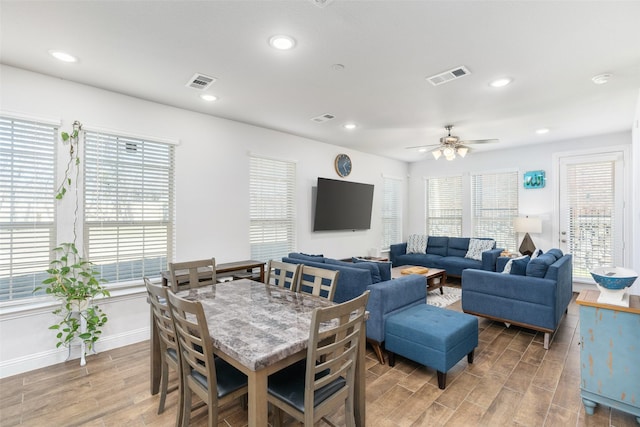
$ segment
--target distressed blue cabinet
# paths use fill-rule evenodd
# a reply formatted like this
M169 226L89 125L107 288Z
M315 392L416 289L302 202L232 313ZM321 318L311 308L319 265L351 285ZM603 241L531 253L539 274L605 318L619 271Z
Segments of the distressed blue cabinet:
M593 414L596 405L600 404L635 415L640 424L640 296L630 296L630 307L621 307L598 303L599 291L589 290L581 292L577 299L580 315L581 352L580 356L581 370L581 396L587 415Z

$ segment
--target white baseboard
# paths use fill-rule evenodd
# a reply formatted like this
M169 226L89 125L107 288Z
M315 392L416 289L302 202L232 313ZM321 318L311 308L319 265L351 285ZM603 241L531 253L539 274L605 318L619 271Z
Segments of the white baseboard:
M58 348L0 362L0 378L3 378L61 363L66 361L69 353L68 348ZM101 337L96 346L96 350L99 352L105 351L148 340L150 332L149 327L145 327L135 330L128 331L124 333ZM80 358L80 350L74 346L72 350L71 360ZM91 363L89 358L87 363Z

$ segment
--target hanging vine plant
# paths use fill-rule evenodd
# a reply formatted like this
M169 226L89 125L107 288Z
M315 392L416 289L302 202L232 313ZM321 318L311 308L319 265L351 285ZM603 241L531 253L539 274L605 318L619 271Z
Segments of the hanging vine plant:
M81 365L85 365L85 353L94 349L94 345L102 333L102 328L109 319L100 307L94 303L94 298L99 296L106 297L110 296L109 291L102 286L105 280L101 279L93 264L88 260L82 257L76 247L78 211L79 207L78 186L80 159L78 146L82 130L82 123L74 121L72 133L60 132L62 142L69 145L69 157L63 178L55 193L55 199L62 200L69 192L74 191L75 200L73 224L73 241L61 244L52 250L55 256L47 271L49 276L41 283L45 286L36 288L34 292L44 288L46 293L59 299L62 305L53 311L61 320L48 328L56 331L57 347L63 346L67 347L78 340L83 344L84 350L81 356Z

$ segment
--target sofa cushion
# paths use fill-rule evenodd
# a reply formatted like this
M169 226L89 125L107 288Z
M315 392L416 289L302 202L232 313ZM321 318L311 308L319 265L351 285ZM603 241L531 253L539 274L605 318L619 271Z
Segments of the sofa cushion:
M482 269L482 262L472 259L454 256L449 256L441 258L438 268L442 268L446 270L448 275L461 276L463 270L470 268L477 269Z
M445 237L429 236L427 244L427 248L426 252L427 254L443 256L447 256L447 250L449 237Z
M384 262L376 261L372 263L378 267L381 281L391 280L391 262ZM372 261L355 257L353 257L352 260L353 263L371 263Z
M379 269L374 262L351 263L333 259L329 258L325 258L325 263L329 265L336 265L346 267L356 268L366 270L370 272L371 276L371 283L379 283L381 280Z
M545 253L530 261L526 268L526 276L542 278L545 277L548 267L556 261L555 255L549 253Z
M562 258L563 254L561 250L557 248L554 248L545 253L549 254L553 254L556 259L557 260L561 258Z
M479 239L471 238L469 242L469 247L467 252L464 258L469 258L481 261L482 259L482 252L489 250L493 248L495 244L495 240L491 240Z
M325 258L321 255L308 255L308 254L292 252L293 253L289 253L289 258L298 259L306 261L323 263L325 262Z
M424 235L417 234L413 234L408 237L406 253L409 254L413 254L415 253L422 254L426 253L427 244L428 236Z
M422 266L427 267L440 268L440 261L443 257L438 255L426 254L404 254L396 257L396 262L397 266L409 265Z
M470 238L450 237L448 243L447 257L448 256L466 257L465 256L468 250Z

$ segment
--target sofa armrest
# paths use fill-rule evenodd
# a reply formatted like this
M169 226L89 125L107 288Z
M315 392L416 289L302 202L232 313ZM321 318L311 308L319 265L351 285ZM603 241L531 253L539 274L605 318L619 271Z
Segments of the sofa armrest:
M407 243L405 242L406 243L394 244L390 245L390 247L389 256L393 266L397 266L396 262L396 258L397 256L406 254Z
M408 275L396 279L380 282L367 287L370 292L367 308L369 312L369 318L366 325L366 331L367 337L379 342L383 342L385 330L384 326L386 318L393 313L407 308L417 304L426 304L426 277L419 275Z
M502 248L497 248L490 250L482 252L482 269L488 271L496 271L496 262L498 258L504 249Z

